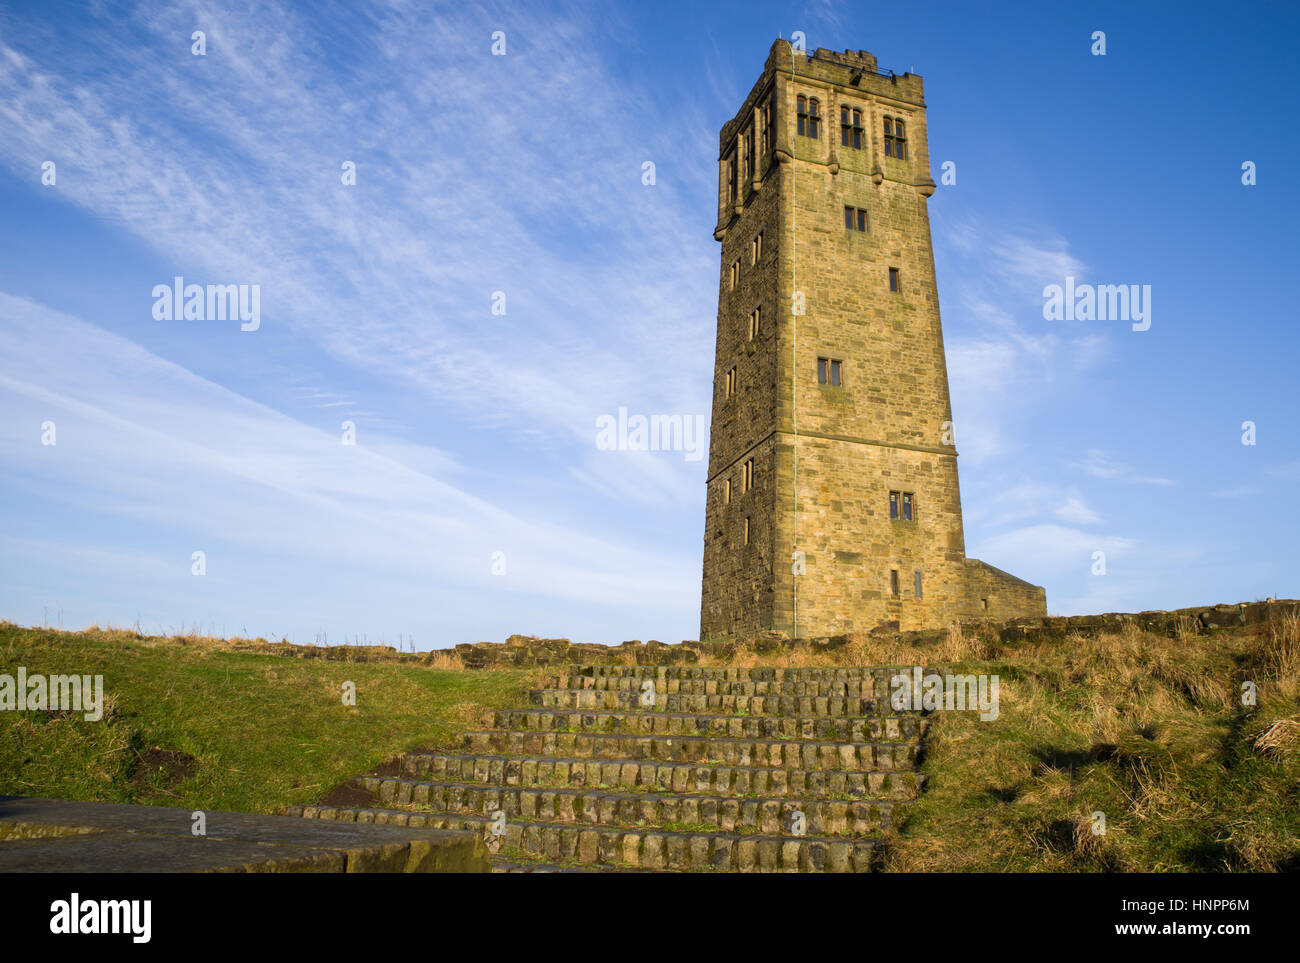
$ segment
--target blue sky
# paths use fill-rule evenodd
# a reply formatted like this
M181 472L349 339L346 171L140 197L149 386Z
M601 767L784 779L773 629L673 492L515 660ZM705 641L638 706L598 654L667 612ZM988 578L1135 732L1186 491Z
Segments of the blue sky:
M14 4L0 11L0 617L23 623L104 624L297 639L413 639L419 648L530 633L606 642L697 636L706 463L677 452L600 451L596 419L615 412L709 415L719 252L714 239L717 134L760 74L771 40L803 30L811 47L869 49L884 67L925 77L933 175L952 160L958 177L929 200L952 387L968 553L1046 586L1050 612L1127 611L1300 594L1295 276L1297 12L1288 6L977 4L318 4ZM1116 321L1044 321L1043 288L1072 276L1080 283L1151 285L1151 330ZM154 319L152 289L178 275L198 284L260 284L262 324ZM1106 32L1106 56L1091 55L1093 31ZM1255 162L1258 184L1242 185L1243 162ZM1242 422L1256 423L1256 445L1242 445ZM205 31L206 55L191 53L193 31ZM356 424L356 445L341 444L343 421ZM491 55L496 30L505 31L506 56ZM192 575L193 552L205 552L206 575ZM1093 552L1106 552L1106 574L1093 574Z

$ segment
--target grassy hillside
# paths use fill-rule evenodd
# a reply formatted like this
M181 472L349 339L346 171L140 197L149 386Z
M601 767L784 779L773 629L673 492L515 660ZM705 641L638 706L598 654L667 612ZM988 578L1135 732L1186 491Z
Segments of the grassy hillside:
M929 790L910 809L888 864L899 871L1300 871L1300 633L1292 617L1266 625L1170 639L1131 630L1116 634L1000 644L958 637L948 643L962 670L1000 675L1001 715L997 721L982 722L972 713L934 712L925 765ZM1241 705L1242 684L1249 680L1258 687L1258 705ZM1105 813L1105 835L1093 833L1095 812Z
M400 751L421 746L450 746L464 729L481 726L486 709L523 703L536 671L471 672L411 665L296 659L237 651L218 640L152 638L119 631L59 632L0 624L0 673L71 673L104 675L105 708L103 721L87 722L77 713L0 712L0 794L162 804L207 809L273 812L290 803L314 801L343 779L369 769ZM341 687L346 680L356 684L356 707L344 706Z
M896 871L1300 871L1300 625L1294 615L1267 624L1166 638L1130 628L1118 633L998 642L956 630L918 649L893 638L857 637L833 653L739 657L740 664L914 664L1000 676L1000 716L982 723L973 712L933 712L924 763L928 789L907 811L905 824L891 839L885 866ZM525 691L552 670L465 670L449 660L441 668L413 664L410 657L364 662L288 658L209 640L144 638L121 632L62 633L0 624L0 671L103 673L109 698L104 722L87 724L77 714L0 712L0 793L263 811L318 799L335 784L415 746L454 746L461 731L485 725L488 708L525 705ZM341 685L356 682L357 707L342 705ZM1242 683L1258 687L1257 705L1242 706ZM1091 832L1096 812L1105 813L1105 835Z

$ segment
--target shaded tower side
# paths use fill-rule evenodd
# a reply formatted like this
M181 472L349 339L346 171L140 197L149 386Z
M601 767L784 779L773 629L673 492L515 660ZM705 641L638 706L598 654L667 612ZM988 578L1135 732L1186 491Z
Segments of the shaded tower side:
M782 169L776 162L776 133L781 122L774 72L767 69L734 120L723 128L719 172L717 239L721 242L716 348L704 548L701 638L771 629L777 597L776 568L789 550L779 536L779 514L776 507L776 448L782 272L784 220Z

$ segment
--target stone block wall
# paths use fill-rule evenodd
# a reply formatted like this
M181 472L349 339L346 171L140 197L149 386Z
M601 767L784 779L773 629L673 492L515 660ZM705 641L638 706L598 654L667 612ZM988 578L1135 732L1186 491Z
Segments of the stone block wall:
M805 58L779 40L739 113L721 129L717 238L722 243L713 411L704 550L701 635L706 639L773 629L791 635L826 635L867 630L889 621L915 630L997 610L1002 615L1045 615L1045 593L987 566L966 564L954 433L926 200L932 193L922 78L882 74L870 53L820 50ZM819 137L800 136L797 125L799 97L818 101ZM887 118L905 126L905 157L885 156L883 129ZM860 146L841 142L841 105L861 116ZM913 519L891 518L890 492L907 493L914 501ZM840 362L841 384L819 384L818 359ZM845 228L845 207L867 212L866 231ZM749 316L761 308L760 333L750 339ZM753 460L753 488L743 491L744 465ZM762 258L753 258L753 238L763 233ZM735 370L735 391L728 394L729 373Z

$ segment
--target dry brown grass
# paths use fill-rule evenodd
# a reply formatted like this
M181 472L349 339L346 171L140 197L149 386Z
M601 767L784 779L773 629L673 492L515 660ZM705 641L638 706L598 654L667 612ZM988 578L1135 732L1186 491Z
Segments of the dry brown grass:
M1282 759L1295 754L1300 747L1300 717L1285 717L1274 720L1259 731L1253 743L1254 749L1273 758Z
M1300 612L1294 611L1286 613L1275 613L1262 637L1263 641L1262 661L1268 676L1277 681L1291 683L1293 696L1295 682L1300 676Z
M464 671L466 667L460 655L453 650L436 650L431 652L425 664L434 669L446 671Z
M453 727L461 732L485 729L491 725L493 712L490 708L476 702L468 701L453 703L448 709L447 716Z
M1199 621L1190 616L1180 615L1177 620L1175 632L1177 640L1183 644L1191 643L1201 635Z
M936 713L927 743L927 791L907 809L907 829L891 848L888 868L901 871L1276 871L1295 867L1300 856L1300 824L1293 802L1300 757L1300 722L1296 668L1300 619L1288 615L1270 625L1198 632L1191 624L1175 628L1174 638L1145 632L1131 621L1104 632L983 644L968 638L970 626L952 630L934 654L970 660L1002 673L999 721L989 725L957 713ZM1241 705L1241 682L1257 681L1259 705ZM1107 834L1092 835L1092 812L1106 813Z

